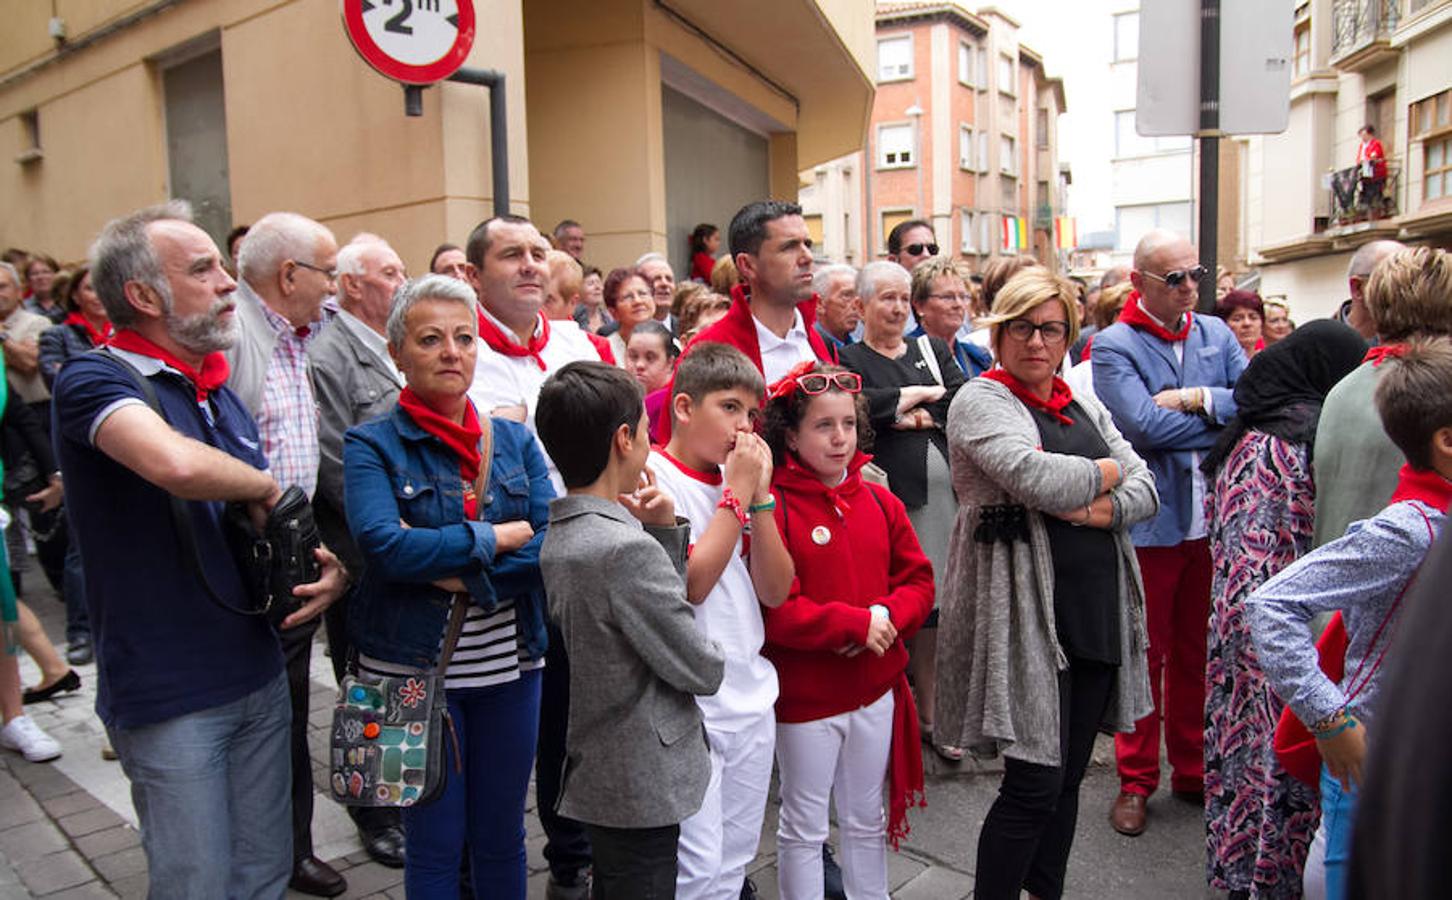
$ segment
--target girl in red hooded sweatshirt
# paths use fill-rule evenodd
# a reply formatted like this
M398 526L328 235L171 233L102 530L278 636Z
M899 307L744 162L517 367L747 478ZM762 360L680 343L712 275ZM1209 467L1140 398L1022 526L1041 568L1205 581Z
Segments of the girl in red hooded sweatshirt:
M778 847L779 891L784 900L823 896L822 846L829 834L828 799L835 803L841 846L840 861L847 896L887 898L886 843L907 835L906 808L922 804L923 776L916 712L904 673L909 658L902 642L919 628L932 608L934 590L931 564L921 550L902 503L885 488L862 480L861 469L871 458L859 448L871 438L860 376L841 367L803 362L768 390L764 435L774 454L775 518L797 569L790 596L780 607L765 610L765 654L777 668L780 686L776 750L781 789ZM883 783L889 784L889 813L883 809Z

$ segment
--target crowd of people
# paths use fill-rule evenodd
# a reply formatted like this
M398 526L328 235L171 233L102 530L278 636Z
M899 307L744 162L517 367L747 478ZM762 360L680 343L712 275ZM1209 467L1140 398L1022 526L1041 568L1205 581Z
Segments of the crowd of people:
M1119 786L1107 824L1129 838L1151 827L1165 748L1171 794L1204 808L1206 884L1235 898L1374 896L1391 846L1352 840L1398 802L1388 778L1357 816L1363 777L1398 740L1378 714L1420 688L1406 677L1401 618L1425 614L1411 585L1443 526L1452 480L1452 256L1381 240L1357 249L1339 315L1295 327L1287 307L1206 269L1184 236L1155 230L1093 284L1064 278L1029 256L995 257L977 274L941 251L929 221L902 222L887 238L888 258L857 267L817 262L799 206L764 200L691 232L686 279L658 252L606 271L586 263L586 230L566 219L547 236L525 217L496 216L436 250L417 278L383 236L361 233L342 245L323 223L278 211L227 235L225 255L176 201L111 220L78 267L15 251L0 265L5 501L11 561L31 546L67 609L65 655L48 643L15 578L0 579L7 644L0 671L1 746L42 762L63 751L22 709L78 689L77 667L96 662L97 710L138 812L154 898L341 894L347 880L313 852L308 673L319 627L337 680L439 674L448 706L443 788L433 797L347 806L368 856L402 870L410 898L525 897L525 806L533 777L552 898L747 898L774 772L780 786L776 871L783 898L886 898L889 854L909 834L913 808L932 801L922 757L1005 759L1001 785L977 835L976 897L1062 897L1095 737L1113 734ZM237 519L259 525L292 488L309 498L322 543L285 619L269 623L231 547ZM15 642L35 658L43 680L21 689ZM1218 282L1214 316L1196 312L1200 282Z

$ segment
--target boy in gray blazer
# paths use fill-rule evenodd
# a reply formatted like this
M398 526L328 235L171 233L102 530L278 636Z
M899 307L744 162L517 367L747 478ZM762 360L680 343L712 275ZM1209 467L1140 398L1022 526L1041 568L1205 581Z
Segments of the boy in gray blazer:
M669 898L675 895L679 823L699 809L711 771L701 716L693 696L716 692L725 673L722 648L699 632L687 602L684 576L690 525L675 517L673 501L642 473L649 450L648 423L638 382L625 371L603 363L575 362L560 369L541 387L536 416L537 433L564 480L568 494L551 502L549 530L541 551L541 564L551 615L559 621L571 667L567 754L557 812L585 823L594 852L594 898Z

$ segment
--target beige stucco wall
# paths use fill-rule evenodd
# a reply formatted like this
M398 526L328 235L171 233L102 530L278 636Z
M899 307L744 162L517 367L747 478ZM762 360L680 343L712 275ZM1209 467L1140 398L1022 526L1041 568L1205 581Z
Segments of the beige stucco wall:
M1276 265L1261 266L1262 281L1260 290L1261 296L1286 295L1291 308L1293 320L1301 325L1313 319L1332 316L1349 295L1346 282L1346 273L1351 253L1334 253Z

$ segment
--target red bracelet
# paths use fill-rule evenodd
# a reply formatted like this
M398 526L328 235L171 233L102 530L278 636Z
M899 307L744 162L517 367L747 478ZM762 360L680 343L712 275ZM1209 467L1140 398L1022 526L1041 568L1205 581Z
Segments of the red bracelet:
M734 493L731 488L728 486L723 488L722 495L717 507L719 509L727 509L733 513L741 527L745 529L749 527L749 517L740 500Z

